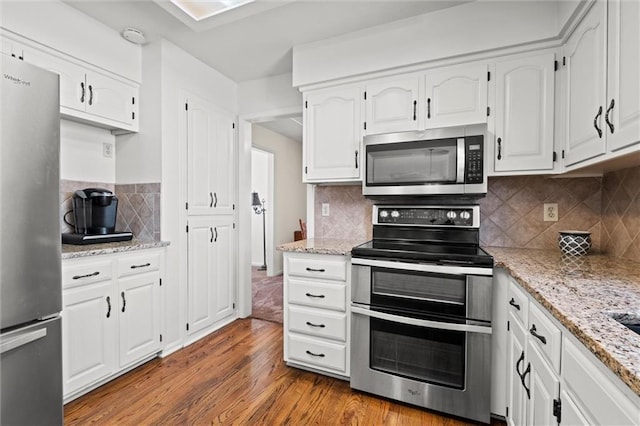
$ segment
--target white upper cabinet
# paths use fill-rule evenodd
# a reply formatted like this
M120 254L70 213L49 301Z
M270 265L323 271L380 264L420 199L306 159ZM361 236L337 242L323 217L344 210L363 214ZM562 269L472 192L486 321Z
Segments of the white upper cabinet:
M640 1L608 0L608 59L607 88L608 92L605 115L608 150L614 151L640 141Z
M548 171L553 169L554 129L555 55L552 51L540 54L501 61L496 64L495 89L496 93L495 104L495 126L494 171L499 172L526 171Z
M566 129L564 155L566 166L604 154L606 150L605 134L604 105L606 101L606 73L607 69L606 52L607 29L606 20L606 3L602 1L597 1L569 38L565 47L566 71Z
M359 180L361 176L361 148L362 128L361 105L362 93L359 86L347 86L305 94L303 116L304 123L303 166L303 182L344 181L350 181Z
M419 112L420 75L410 75L405 77L374 81L365 85L365 111L366 134L376 134L415 130L419 129L423 125L420 120L422 107Z
M486 63L473 63L460 66L435 69L427 72L425 81L426 115L425 128L436 128L483 123L487 122L488 67Z
M231 115L220 111L208 102L191 95L186 102L187 116L187 183L188 203L187 210L190 215L199 214L233 214L233 190L234 180L231 172L234 162L234 134L235 124Z

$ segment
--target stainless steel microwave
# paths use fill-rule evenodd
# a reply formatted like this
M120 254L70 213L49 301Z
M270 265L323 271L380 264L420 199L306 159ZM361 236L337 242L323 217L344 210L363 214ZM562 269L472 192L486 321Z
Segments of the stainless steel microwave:
M484 195L487 190L487 179L484 161L484 136L481 131L476 134L465 135L464 128L456 128L371 135L364 138L364 160L363 195L368 196L388 196L399 195L408 196L461 194L462 195Z

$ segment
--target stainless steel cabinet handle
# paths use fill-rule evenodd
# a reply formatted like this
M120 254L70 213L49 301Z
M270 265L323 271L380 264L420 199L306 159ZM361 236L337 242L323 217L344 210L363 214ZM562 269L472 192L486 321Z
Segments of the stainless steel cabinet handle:
M121 295L123 303L122 310L120 310L124 313L126 309L126 304L125 291L121 292Z
M210 197L210 207L213 207L213 193L211 192L209 193Z
M324 328L327 327L323 324L315 324L308 321L305 323L309 326L319 328Z
M0 342L0 354L4 354L4 353L17 348L28 344L44 337L47 335L47 328L41 328L41 329L30 331L25 333L19 334L17 336L6 339L2 339Z
M80 83L81 89L81 93L80 102L83 103L84 103L85 97L85 86L84 82L82 82Z
M546 337L541 335L537 333L537 330L535 324L533 324L530 330L529 329L531 335L532 335L538 339L544 344L546 345L547 339L546 341Z
M89 105L92 105L93 101L93 94L92 85L90 85L88 86L89 90Z
M609 117L610 112L612 111L615 105L615 100L611 98L611 102L605 113L605 121L609 128L612 135L614 132L614 126L612 122L610 122Z
M107 296L106 299L107 304L108 308L108 310L106 316L108 318L110 318L111 312L111 305L110 296Z
M312 352L308 350L306 350L306 353L312 356L317 357L325 357L325 354L322 353L318 354Z
M595 117L594 120L593 124L595 128L597 131L599 138L602 138L602 131L598 125L598 121L602 114L603 110L602 106L600 106L598 112Z
M315 295L310 293L306 293L307 298L308 297L317 298L325 298L325 295Z
M89 274L83 275L76 275L71 278L74 280L81 279L90 277L99 275L100 273L99 271L95 271L95 272Z
M318 269L307 267L306 270L310 272L325 272L325 269L321 268L322 269Z
M498 149L497 159L500 160L501 160L502 156L501 151L501 146L502 140L499 136L497 139Z
M518 310L520 310L520 305L516 304L514 299L513 296L509 302L509 306L510 305L517 309Z
M142 268L151 266L151 265L148 261L147 263L138 265L131 265L130 268L133 269Z

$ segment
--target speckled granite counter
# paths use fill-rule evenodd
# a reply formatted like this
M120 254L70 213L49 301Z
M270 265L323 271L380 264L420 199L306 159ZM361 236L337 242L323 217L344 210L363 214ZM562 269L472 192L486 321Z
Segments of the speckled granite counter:
M277 250L288 252L296 252L321 254L344 255L350 254L352 248L367 241L359 240L335 239L308 239L284 244L278 246Z
M519 284L539 302L580 341L631 388L640 397L640 336L614 320L610 315L627 314L640 319L640 263L599 255L591 255L580 257L565 257L559 251L484 247L494 258L495 266L506 269Z
M140 241L133 239L135 240L120 242L95 244L81 245L76 245L62 244L62 259L68 259L114 253L162 247L168 246L170 243L166 241Z

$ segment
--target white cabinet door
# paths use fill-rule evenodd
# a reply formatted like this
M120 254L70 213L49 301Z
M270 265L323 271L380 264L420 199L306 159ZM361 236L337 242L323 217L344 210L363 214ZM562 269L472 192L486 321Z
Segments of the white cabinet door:
M640 24L640 1L608 0L608 65L607 80L608 98L605 112L608 150L616 150L640 141Z
M120 279L118 284L119 290L119 311L120 366L122 367L139 360L160 350L160 273L156 271L131 276Z
M222 113L210 103L191 95L187 101L187 153L188 157L187 166L188 210L189 215L204 214L231 213L233 209L233 195L234 181L233 177L234 153L234 123L232 117Z
M555 73L554 67L555 55L551 52L496 63L496 92L494 170L498 172L504 171L553 170L554 113Z
M412 75L407 77L373 82L365 86L365 103L366 111L365 115L366 131L367 135L414 130L420 128L418 120L422 113L418 111L418 100L420 89L420 79L418 75Z
M524 381L529 390L528 399L528 412L526 425L553 425L558 423L556 418L553 413L554 401L559 396L559 380L556 374L544 359L537 348L532 345L530 339L527 350L528 365L524 372L530 371L526 376Z
M63 291L63 312L62 316L63 332L63 364L64 396L68 395L113 373L117 367L117 325L118 317L116 296L113 292L112 280L109 280L68 289Z
M233 314L235 296L234 289L235 275L234 277L235 261L233 218L229 216L189 217L188 249L188 334L192 334L210 327L217 321Z
M341 181L351 181L360 179L360 150L362 130L361 107L361 91L359 87L350 86L313 93L306 95L303 117L304 121L304 155L305 163L303 172L304 182Z
M514 315L510 312L508 315L509 321L509 332L507 341L508 349L507 366L508 370L507 377L507 420L508 424L513 426L525 424L527 404L528 402L524 387L521 378L525 370L526 362L525 358L526 336L523 326L519 323Z
M87 72L86 77L86 81L87 91L85 103L86 107L86 112L112 120L121 122L128 126L133 126L137 119L138 101L137 103L138 92L137 88L123 83L109 77L97 73Z
M488 65L483 63L437 69L427 72L425 81L426 95L426 128L434 128L483 123L487 122L488 76Z
M596 1L589 12L576 28L570 37L565 47L565 52L567 72L566 77L566 127L564 157L566 166L604 154L606 147L604 131L605 122L606 74L607 70L606 53L606 39L607 35L606 14L606 1Z

